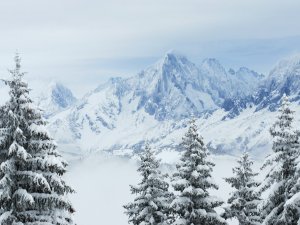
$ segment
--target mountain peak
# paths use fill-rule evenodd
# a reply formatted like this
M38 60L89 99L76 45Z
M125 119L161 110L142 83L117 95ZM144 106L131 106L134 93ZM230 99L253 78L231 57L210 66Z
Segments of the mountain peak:
M160 61L160 64L161 66L166 65L175 65L179 63L186 63L188 60L185 56L172 50L173 51L168 51Z
M222 67L221 63L215 58L205 58L202 62L202 64L206 64L210 66L216 66L220 67L221 66Z
M236 75L241 76L242 76L242 78L246 76L251 77L255 77L259 79L263 79L264 77L264 75L256 72L255 71L250 69L246 67L241 67L236 71Z
M109 78L109 81L108 82L112 84L114 84L118 83L124 79L121 77L113 77Z
M48 86L45 91L41 94L38 100L38 105L47 112L47 116L48 116L55 113L67 108L74 104L77 100L74 96L71 90L59 82L53 81Z
M66 108L73 104L76 100L76 99L73 94L72 91L61 83L57 82L53 83L55 84L51 84L51 95L52 101L58 105L63 108Z
M222 74L226 74L226 70L225 69L217 59L213 58L207 58L203 60L201 65L201 69L211 74L214 73Z
M163 58L166 58L170 56L172 57L173 56L177 57L184 56L183 54L173 49L170 49L172 50L168 50L167 53L166 51Z
M292 65L296 65L300 64L300 54L295 54L295 55L288 57L285 58L279 61L278 64L280 66Z
M300 66L300 54L298 54L284 59L278 62L274 68L271 71L269 75L270 78L274 78L278 80L281 80L285 78L285 77L295 73L299 74Z
M55 89L55 88L60 86L64 86L61 82L57 81L51 81L48 86L48 89Z
M244 67L240 67L238 70L238 71L243 72L250 72L253 70L248 69L250 68Z

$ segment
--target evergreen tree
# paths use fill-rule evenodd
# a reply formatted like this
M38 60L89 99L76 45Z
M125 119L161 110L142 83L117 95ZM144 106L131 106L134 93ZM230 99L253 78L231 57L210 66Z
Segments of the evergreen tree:
M280 109L280 114L277 120L270 130L270 132L273 138L273 148L272 146L273 153L266 158L263 168L269 167L270 169L266 177L262 186L262 191L268 190L269 195L263 203L261 207L262 211L261 213L264 225L294 225L298 224L300 214L299 199L295 199L293 196L300 191L299 186L297 186L297 178L299 175L297 172L297 159L299 156L299 134L292 128L293 116L293 112L290 108L288 99L285 95L282 101L282 105Z
M1 134L1 152L5 153L4 161L0 164L0 171L1 175L0 186L2 190L0 197L0 204L2 211L0 219L0 225L41 225L45 224L66 225L73 224L71 217L74 210L66 195L74 190L63 181L62 176L66 171L67 164L58 153L56 144L50 136L45 128L46 122L42 117L42 112L33 103L29 96L29 91L27 83L23 79L24 73L20 72L20 58L16 54L15 61L16 65L15 69L10 71L12 78L4 82L10 87L10 98L4 108L4 114L2 122L3 128Z
M173 198L173 194L168 191L169 185L165 180L166 176L161 174L159 167L160 161L156 159L154 153L147 144L143 153L140 157L141 163L138 169L142 177L142 181L140 182L138 186L131 186L131 193L137 196L132 203L125 205L126 213L129 217L129 222L135 225L164 225L168 224L169 218L169 205Z
M234 217L238 219L240 225L256 225L261 224L260 218L258 210L258 205L260 201L258 194L255 189L260 185L253 179L257 174L253 172L251 166L253 165L253 161L250 160L248 153L244 152L242 156L237 160L238 166L233 169L234 177L226 178L225 179L235 190L231 195L228 201L229 206L225 208L225 212L222 216L226 219Z
M210 189L216 189L219 187L213 182L211 174L213 169L214 163L208 160L209 153L203 141L202 137L197 134L197 127L195 124L195 120L193 119L187 133L184 135L182 146L184 151L180 162L177 166L177 171L173 176L173 184L174 190L178 192L178 194L171 205L174 213L174 225L221 225L226 224L226 221L218 215L214 209L216 207L221 206L222 201L210 195L208 191Z

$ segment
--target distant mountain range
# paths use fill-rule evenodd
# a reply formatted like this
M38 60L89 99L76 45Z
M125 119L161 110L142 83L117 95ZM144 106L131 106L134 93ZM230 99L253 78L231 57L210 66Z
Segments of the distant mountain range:
M53 83L38 99L38 104L45 109L45 114L50 120L49 128L56 140L70 151L78 151L82 154L98 151L107 151L116 154L133 154L139 151L144 142L148 141L161 153L174 151L178 150L178 145L185 130L188 119L193 116L198 118L199 131L204 137L210 148L216 153L223 153L234 154L246 149L257 155L264 155L270 148L270 139L268 131L276 116L276 110L284 93L289 95L296 113L296 124L300 124L300 63L300 57L295 57L281 61L269 74L265 76L245 67L235 70L231 69L227 70L215 59L206 59L198 65L193 63L183 56L168 52L161 60L132 77L123 79L118 77L111 79L88 93L81 99L76 99L70 90L61 84Z

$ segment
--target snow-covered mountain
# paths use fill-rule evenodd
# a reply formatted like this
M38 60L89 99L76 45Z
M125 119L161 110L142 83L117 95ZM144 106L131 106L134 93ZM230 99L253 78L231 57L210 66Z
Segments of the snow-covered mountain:
M39 107L43 109L46 117L52 116L57 113L68 108L73 105L74 105L77 100L74 96L70 89L69 89L62 84L57 82L51 82L37 97L37 103Z
M281 60L270 72L267 78L260 83L255 91L246 96L240 96L227 99L223 104L223 108L229 113L223 118L232 118L239 115L240 113L248 107L255 107L257 111L266 108L271 111L276 111L280 104L282 96L286 94L290 97L290 101L295 102L299 102L300 98L300 55L296 55L296 56Z
M129 85L132 92L130 95L130 101L137 101L138 103L135 111L143 110L150 115L153 115L155 119L159 120L172 119L180 119L192 115L197 115L207 110L213 110L217 108L217 101L207 92L207 88L205 86L206 81L204 76L200 72L198 68L185 57L168 53L164 58L154 65L139 73L138 75L126 80Z
M299 55L280 61L270 73L268 78L265 83L264 86L260 88L256 97L256 101L258 105L258 110L262 108L267 107L272 111L276 110L280 102L281 97L285 94L289 95L291 101L296 101L296 102L300 100L300 55Z
M200 66L200 69L203 74L205 74L205 78L208 79L210 85L208 87L207 91L214 95L214 92L217 92L219 97L223 99L226 99L238 97L244 97L249 95L253 93L265 77L263 75L256 72L245 67L242 67L237 70L229 69L228 71L215 59L205 59Z
M247 149L257 154L264 155L269 147L270 139L268 132L269 128L277 115L268 107L261 107L267 99L274 99L278 93L296 93L299 86L298 65L297 60L279 64L270 74L267 78L262 75L244 67L237 70L227 70L215 59L206 59L198 66L191 62L186 57L168 52L161 60L136 75L129 78L112 78L108 81L87 94L73 105L50 117L49 129L60 144L81 150L82 152L97 151L111 151L115 154L130 154L140 150L141 145L147 140L158 150L170 151L177 150L188 120L192 116L197 117L201 133L211 148L217 153L232 153ZM295 102L292 107L300 114L299 105ZM292 76L294 85L289 85L290 80ZM288 87L290 91L284 91L283 87ZM300 118L296 117L298 124ZM265 94L263 98L261 93Z

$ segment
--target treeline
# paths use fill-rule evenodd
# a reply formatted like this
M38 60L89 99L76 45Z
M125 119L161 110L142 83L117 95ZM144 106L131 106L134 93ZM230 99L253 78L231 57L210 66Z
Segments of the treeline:
M267 174L261 184L256 179L257 173L252 170L253 161L249 158L248 152L244 152L237 161L237 165L233 170L233 176L225 179L234 190L227 201L227 206L223 206L223 213L219 214L214 210L218 207L222 207L223 201L209 194L209 190L218 188L217 184L213 182L212 174L214 163L210 160L208 151L202 137L198 134L195 119L191 120L189 128L183 139L181 146L183 153L179 162L176 166L176 171L172 176L163 174L159 170L160 162L147 144L141 155L141 161L138 170L141 176L141 182L136 186L131 186L131 193L136 196L132 202L124 206L130 223L134 225L227 225L227 219L236 218L240 225L300 225L300 165L299 158L300 148L299 141L300 133L292 127L292 123L294 118L288 98L284 95L277 120L270 130L273 140L272 153L266 158L262 168ZM171 187L166 180L167 176L171 177Z

